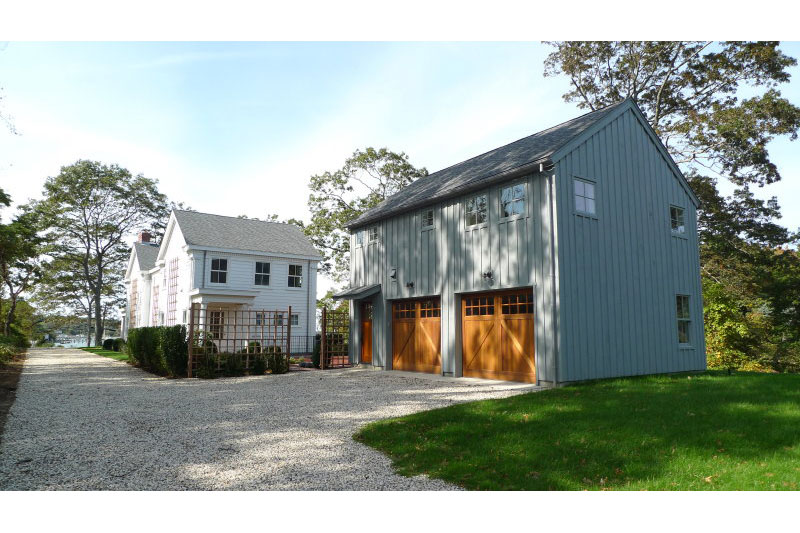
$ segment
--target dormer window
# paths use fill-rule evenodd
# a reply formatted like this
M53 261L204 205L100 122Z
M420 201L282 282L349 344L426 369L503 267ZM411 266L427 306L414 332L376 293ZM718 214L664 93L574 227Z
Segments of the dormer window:
M210 283L227 283L227 277L228 263L227 259L216 258L211 260L211 264Z

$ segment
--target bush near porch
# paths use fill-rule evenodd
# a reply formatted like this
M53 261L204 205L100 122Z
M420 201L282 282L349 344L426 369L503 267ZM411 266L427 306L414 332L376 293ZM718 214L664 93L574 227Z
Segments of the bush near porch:
M188 343L186 327L182 325L165 326L134 328L129 331L126 347L127 354L133 364L156 374L174 377L182 377L186 375L188 358Z
M494 400L467 403L368 424L354 438L389 455L399 473L409 476L425 474L475 490L797 490L800 486L800 374L725 373L713 371L699 375L654 376L601 381Z

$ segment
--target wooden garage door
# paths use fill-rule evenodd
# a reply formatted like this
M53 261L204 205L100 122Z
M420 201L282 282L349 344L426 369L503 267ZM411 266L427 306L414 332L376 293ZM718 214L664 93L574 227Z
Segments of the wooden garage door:
M392 335L393 369L434 373L441 373L441 320L440 299L430 299L394 302L392 306Z
M463 376L516 381L535 382L534 334L533 319L533 291L529 290L479 294L464 296L462 300Z

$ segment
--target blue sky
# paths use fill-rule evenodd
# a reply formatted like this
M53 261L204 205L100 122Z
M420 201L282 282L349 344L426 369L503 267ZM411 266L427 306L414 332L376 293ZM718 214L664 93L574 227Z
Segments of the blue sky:
M0 129L0 185L18 201L39 196L44 179L81 157L116 163L159 180L161 189L173 200L182 201L202 212L263 217L268 213L307 219L308 178L313 174L338 168L353 149L371 146L406 152L414 164L434 171L581 114L576 107L561 100L568 84L564 78L543 78L541 65L549 48L538 43L36 43L10 42L0 52L0 86L4 88L3 110L13 116L20 135L13 136ZM800 144L782 140L772 143L773 156L783 174L783 182L758 191L760 196L777 195L784 212L784 224L793 229L800 228ZM781 89L793 102L800 103L800 68L793 68L793 82ZM793 57L800 57L800 43L786 43L782 48Z

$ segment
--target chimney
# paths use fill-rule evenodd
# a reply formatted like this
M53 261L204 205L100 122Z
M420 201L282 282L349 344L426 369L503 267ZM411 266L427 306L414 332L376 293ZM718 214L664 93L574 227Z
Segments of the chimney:
M145 231L141 231L138 236L138 242L143 243L149 243L151 240L151 235L149 232Z

